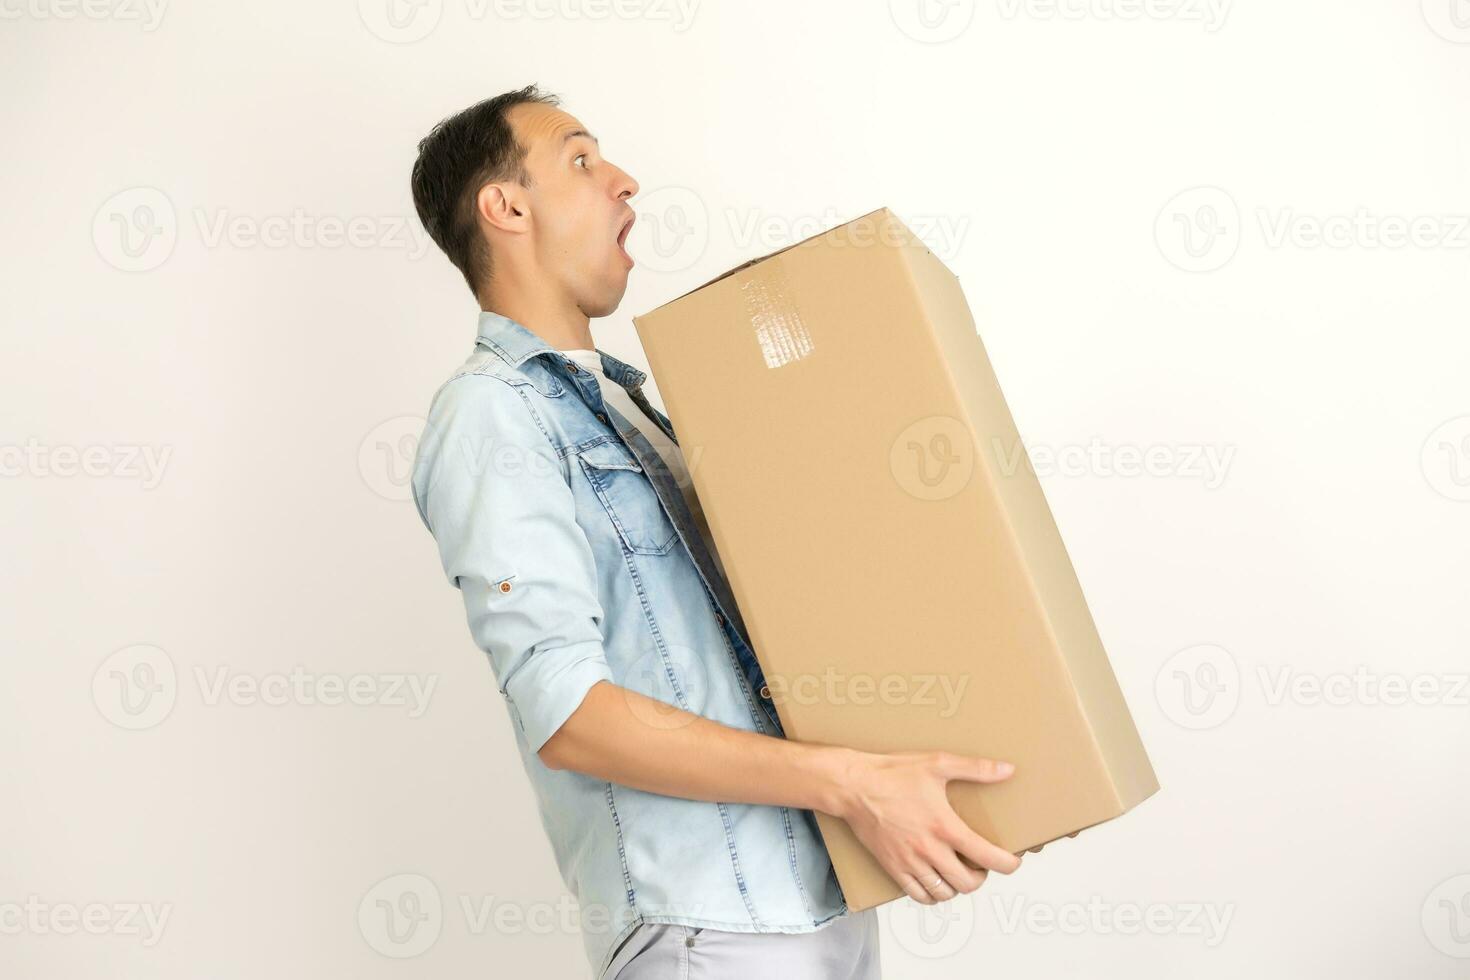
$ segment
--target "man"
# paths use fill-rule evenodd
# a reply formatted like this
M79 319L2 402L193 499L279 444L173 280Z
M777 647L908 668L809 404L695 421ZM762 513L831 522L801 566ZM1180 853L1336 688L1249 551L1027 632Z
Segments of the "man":
M413 474L413 494L451 584L460 589L474 641L489 656L561 875L580 903L585 949L597 978L774 976L783 980L872 980L880 975L875 910L849 915L812 811L840 816L914 900L928 905L976 890L990 870L1011 873L1020 860L975 834L955 815L944 793L948 779L998 782L1011 774L1006 763L941 753L875 754L785 739L759 665L704 527L672 426L641 392L644 373L595 348L588 321L616 311L634 263L625 248L637 182L601 155L599 141L552 96L531 86L481 102L441 122L420 144L411 186L424 227L463 275L481 309L475 351L434 396Z

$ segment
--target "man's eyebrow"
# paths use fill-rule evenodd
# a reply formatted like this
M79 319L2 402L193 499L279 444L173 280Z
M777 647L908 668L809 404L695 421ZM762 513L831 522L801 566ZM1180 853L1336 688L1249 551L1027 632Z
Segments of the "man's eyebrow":
M598 139L590 133L581 129L575 129L564 134L563 141L563 145L576 137L585 137L600 145Z

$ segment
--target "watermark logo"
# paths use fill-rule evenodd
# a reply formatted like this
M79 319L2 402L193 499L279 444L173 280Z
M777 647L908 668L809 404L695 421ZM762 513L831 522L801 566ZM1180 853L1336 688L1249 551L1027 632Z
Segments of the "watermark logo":
M1421 912L1421 922L1426 938L1435 949L1448 956L1459 959L1470 959L1470 874L1458 874L1437 885L1425 899Z
M439 676L395 673L312 673L299 665L288 671L253 674L239 672L224 664L209 669L196 664L189 673L204 707L234 706L239 707L381 707L403 709L411 720L424 716L438 684ZM125 730L140 730L155 727L168 719L180 696L181 678L172 658L158 647L142 644L121 649L107 658L92 677L93 702L104 717Z
M947 499L959 493L968 485L974 470L975 456L973 441L966 426L957 419L946 416L930 416L914 422L899 433L891 443L889 456L890 470L895 480L904 491L919 499L933 501Z
M1261 245L1269 249L1393 251L1403 249L1458 251L1470 250L1470 214L1400 214L1379 212L1365 207L1334 213L1307 214L1289 206L1255 207L1253 224ZM1199 187L1179 193L1159 212L1155 224L1155 239L1161 253L1172 265L1189 272L1212 272L1226 265L1236 254L1248 228L1232 196L1218 187Z
M178 220L173 204L164 191L151 187L134 187L118 192L104 202L94 215L92 230L93 241L99 255L110 265L125 272L142 272L152 270L163 264L172 254L178 240Z
M1470 44L1470 0L1420 0L1424 18L1431 29L1442 38L1453 43L1462 44Z
M1265 709L1298 708L1302 709L1345 708L1390 709L1405 707L1462 709L1470 706L1470 673L1382 672L1361 663L1349 670L1326 672L1303 671L1290 664L1257 664L1250 674L1243 673L1234 657L1221 647L1206 644L1179 651L1158 672L1155 683L1156 699L1167 716L1179 726L1197 731L1216 727L1231 719L1246 692Z
M1438 426L1425 441L1421 453L1421 468L1425 478L1431 488L1448 499L1460 502L1470 501L1470 414L1451 419Z
M92 685L93 702L105 719L122 728L130 730L141 730L153 727L165 720L172 711L177 699L178 685L177 673L172 659L160 648L145 644L139 644L116 651L103 662L94 675Z
M1202 644L1178 651L1167 660L1155 676L1155 699L1168 718L1185 729L1204 730L1219 726L1231 718L1239 705L1241 690L1241 676L1238 663L1229 651L1217 645Z
M629 234L626 246L640 266L655 272L666 273L678 272L692 267L703 257L710 240L710 219L707 207L701 197L690 188L671 186L641 194L632 206L639 217Z
M439 23L443 13L443 0L358 0L359 15L366 28L378 38L389 43L402 44L417 42L432 33Z
M387 957L400 959L417 957L432 947L438 939L442 930L444 917L441 896L437 886L427 877L417 874L397 874L384 879L373 886L364 896L359 904L357 917L360 933L371 948Z
M970 27L976 12L976 0L889 0L890 16L897 28L908 37L921 43L934 44L954 40Z
M1218 187L1202 186L1182 191L1167 202L1157 215L1155 223L1156 244L1164 258L1181 270L1189 272L1209 272L1221 268L1233 258L1241 241L1241 222L1239 210L1232 196Z
M976 931L976 903L972 895L968 900L952 900L932 905L923 905L907 899L889 905L888 926L900 948L918 958L931 960L951 957L961 952L967 945Z
M650 649L637 658L618 683L624 690L642 695L654 703L629 697L627 701L634 716L656 730L665 731L683 727L702 715L710 697L710 682L707 659L689 648L674 644L665 644L662 649Z
M172 256L181 234L187 231L206 249L338 250L343 249L400 251L415 261L427 254L432 243L425 231L406 215L342 215L313 213L299 207L283 213L260 215L240 213L227 208L192 207L187 213L191 221L181 224L180 217L168 195L154 187L134 187L115 194L98 209L93 220L93 242L100 256L113 267L126 272L145 272L158 268Z
M405 415L384 421L368 433L360 444L358 452L358 469L364 484L377 495L391 501L399 502L409 500L412 495L412 473L420 438L426 427L426 420L421 416Z

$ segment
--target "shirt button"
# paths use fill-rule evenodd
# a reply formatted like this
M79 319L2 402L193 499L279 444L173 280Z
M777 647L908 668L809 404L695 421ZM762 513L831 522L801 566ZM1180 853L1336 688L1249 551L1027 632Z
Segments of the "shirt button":
M723 626L725 622L725 619L721 613L717 611L715 614L715 617L718 623Z
M605 423L608 421L605 415L601 413L596 414L596 418Z
M512 584L508 581L500 582L499 589L500 593L509 593L512 589Z
M567 366L570 372L574 373L578 372L579 368L575 363L571 362L567 362Z
M771 699L770 690L768 685L763 685L760 689L760 696L764 699L769 700Z

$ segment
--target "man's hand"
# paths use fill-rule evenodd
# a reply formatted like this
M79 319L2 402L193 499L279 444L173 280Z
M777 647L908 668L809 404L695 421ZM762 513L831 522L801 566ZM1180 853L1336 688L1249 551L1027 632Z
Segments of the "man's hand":
M795 806L843 818L885 869L917 903L931 905L977 889L991 870L1009 874L1020 866L1020 858L982 838L956 815L945 792L948 781L958 779L994 784L1011 776L1010 764L940 751L875 753L825 744L797 741L731 728L605 681L592 685L580 706L537 753L547 767L574 771L643 790L690 799Z
M835 815L843 819L891 877L902 885L912 900L929 906L978 889L991 870L1008 875L1019 867L1021 858L991 843L967 826L953 809L944 790L949 780L961 779L986 783L1000 782L1012 775L1013 767L1008 763L944 752L903 752L895 753L860 753L850 757ZM979 868L968 866L963 857Z

